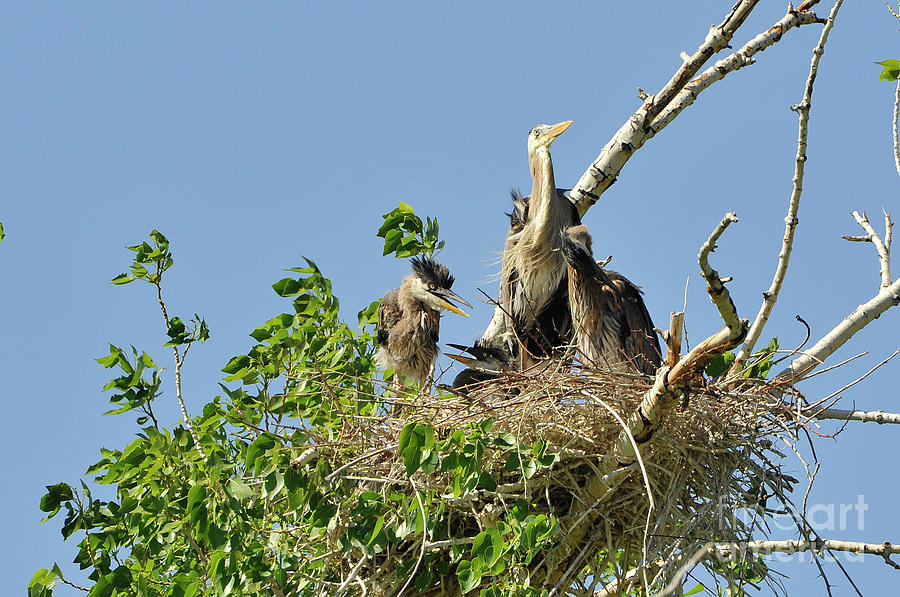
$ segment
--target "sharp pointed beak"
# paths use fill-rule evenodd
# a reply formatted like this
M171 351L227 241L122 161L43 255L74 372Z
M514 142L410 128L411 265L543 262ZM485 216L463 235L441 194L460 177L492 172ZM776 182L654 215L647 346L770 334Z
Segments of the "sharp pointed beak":
M465 365L469 366L476 362L476 359L462 355L458 355L447 353L443 353L448 357Z
M573 120L568 120L556 124L551 126L547 134L551 140L555 139L569 128L573 124Z
M447 343L447 346L451 346L450 347L464 352L468 352L470 348L469 346L461 345L462 344Z
M472 305L451 290L439 288L430 292L441 299L444 307L447 310L466 317L470 316L450 301L457 302L472 309Z

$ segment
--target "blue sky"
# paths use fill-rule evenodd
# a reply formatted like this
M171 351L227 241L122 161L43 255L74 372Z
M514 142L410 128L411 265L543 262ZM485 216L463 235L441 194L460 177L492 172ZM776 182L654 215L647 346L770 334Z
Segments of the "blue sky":
M381 256L380 217L402 201L439 220L447 247L440 256L459 280L454 289L475 304L481 287L495 295L495 267L505 232L508 188L531 186L524 152L526 133L535 122L576 121L552 147L558 184L570 186L638 103L636 87L657 90L725 12L725 3L681 3L332 3L88 5L17 3L0 8L4 32L0 38L1 218L8 238L0 245L0 385L7 422L2 445L7 472L3 594L20 592L35 569L57 562L76 579L73 544L61 543L57 522L39 525L38 501L47 483L75 481L103 447L122 447L134 433L132 419L103 417L107 372L94 362L109 343L137 346L166 363L162 324L149 287L112 287L107 281L128 267L130 246L156 227L170 238L177 262L166 284L170 313L205 317L213 338L191 352L185 371L185 396L192 413L217 392L221 366L252 345L247 333L283 307L269 285L308 255L331 277L347 318L400 281L409 264ZM630 161L617 182L587 215L598 255L614 255L612 266L644 286L647 305L659 326L684 302L686 279L688 337L694 344L721 327L695 266L698 247L725 212L736 211L741 220L724 235L712 265L735 279L730 288L741 315L752 318L770 281L783 229L796 143L796 115L787 108L800 100L818 25L791 32L752 66L716 85ZM878 289L878 270L872 246L847 244L839 235L860 233L848 212L865 209L879 228L882 204L900 219L889 129L893 87L877 81L875 61L899 56L897 23L878 2L845 4L821 67L813 103L806 182L791 272L765 337L778 336L783 346L795 346L804 334L793 315L802 314L818 338ZM900 430L855 423L836 439L815 443L822 466L811 500L824 506L866 502L864 529L822 531L829 538L900 542L896 465L890 457L900 448ZM885 314L834 357L870 354L804 387L812 399L839 388L897 349L897 310ZM898 363L893 362L843 395L846 407L896 410ZM885 594L898 575L877 557L846 565L865 595ZM478 303L471 319L448 316L442 329L442 341L469 342L486 325L491 309ZM764 0L734 41L740 44L784 16L784 2ZM820 591L809 560L782 564L788 589ZM169 373L160 416L169 424L179 419ZM840 595L850 591L835 565L826 568Z

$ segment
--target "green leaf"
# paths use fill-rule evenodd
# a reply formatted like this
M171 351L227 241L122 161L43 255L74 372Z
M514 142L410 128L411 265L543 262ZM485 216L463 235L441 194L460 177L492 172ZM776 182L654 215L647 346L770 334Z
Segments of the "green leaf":
M226 493L238 501L242 501L251 497L253 493L250 487L238 479L232 477L226 485Z
M706 375L710 377L716 377L726 372L732 365L735 359L735 354L730 351L716 357L708 364L705 370Z
M695 587L683 594L686 597L704 592L705 591L705 587L702 583L695 586Z
M478 534L475 539L472 546L471 553L475 556L480 556L486 568L491 568L498 560L502 556L504 548L504 543L497 529L492 528Z
M280 297L289 297L296 296L302 293L304 290L299 281L292 278L283 278L271 286Z
M257 461L259 457L275 447L275 439L270 435L262 434L247 447L246 466L248 470L257 471L258 467Z
M196 512L200 509L207 496L207 490L205 485L198 483L191 487L188 493L187 510L189 514Z
M894 59L890 59L874 63L883 67L882 71L879 76L879 81L896 81L900 75L900 60Z
M439 228L436 219L426 218L426 224L414 213L412 207L400 201L399 207L388 213L383 215L384 221L377 232L377 236L384 239L383 255L394 253L396 257L403 258L423 253L431 255L443 248L443 242L438 239Z
M41 522L51 519L57 514L62 504L74 499L74 491L67 483L58 483L45 488L49 491L40 499L40 510L49 513Z
M126 273L123 273L118 275L111 280L111 283L115 285L120 285L127 284L138 279L131 275Z
M60 577L56 571L58 567L54 566L54 570L50 570L43 568L36 571L27 587L27 591L28 597L50 597L52 594L52 588Z
M464 560L459 562L457 569L457 575L460 585L460 590L462 594L465 594L477 587L481 579L481 570L477 571L473 570L471 561Z
M222 371L229 374L234 374L250 366L250 357L246 355L240 355L230 359Z

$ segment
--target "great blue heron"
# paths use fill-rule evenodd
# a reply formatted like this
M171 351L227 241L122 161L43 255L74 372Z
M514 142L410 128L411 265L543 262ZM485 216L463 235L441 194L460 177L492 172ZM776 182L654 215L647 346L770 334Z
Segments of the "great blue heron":
M503 256L502 281L500 285L500 298L491 320L482 337L477 343L480 351L486 349L504 353L504 358L515 359L519 354L519 345L510 318L512 311L510 296L513 286L509 280L514 277L512 264L515 252L521 233L529 219L529 204L530 196L523 196L517 188L510 189L512 208L508 215L509 225L504 245ZM566 196L568 189L557 188L557 201L570 203ZM580 222L577 211L573 204L572 216L575 223Z
M477 341L472 347L449 343L447 345L469 355L445 353L450 358L466 365L466 369L460 372L454 379L452 388L459 393L467 394L472 387L499 377L503 374L514 369L514 357L506 350Z
M404 278L400 287L387 292L382 299L378 311L377 336L378 349L375 356L376 365L381 369L394 368L395 389L408 380L421 384L427 380L429 384L438 352L437 342L439 337L440 311L449 311L468 317L453 301L471 308L470 304L451 290L454 279L447 268L428 257L411 259L413 273Z
M503 256L501 274L500 308L507 316L506 328L512 331L517 341L520 363L523 368L540 358L550 356L557 348L568 344L571 332L566 281L566 264L560 252L562 242L560 233L569 227L580 223L577 211L572 203L556 189L552 162L549 149L554 140L571 125L573 121L565 121L554 125L537 125L529 133L527 146L530 171L533 179L532 191L527 202L514 200L514 210Z
M576 225L561 233L562 253L568 265L568 297L572 320L574 342L584 361L594 366L622 372L655 373L661 362L661 351L651 318L642 299L639 287L617 272L602 269L592 256L592 240L585 225Z

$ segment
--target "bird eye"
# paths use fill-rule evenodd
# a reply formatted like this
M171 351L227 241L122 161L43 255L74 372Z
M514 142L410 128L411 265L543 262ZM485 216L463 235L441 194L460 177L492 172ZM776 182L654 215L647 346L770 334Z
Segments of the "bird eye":
M435 290L436 288L435 284L429 284L429 289L431 290Z

